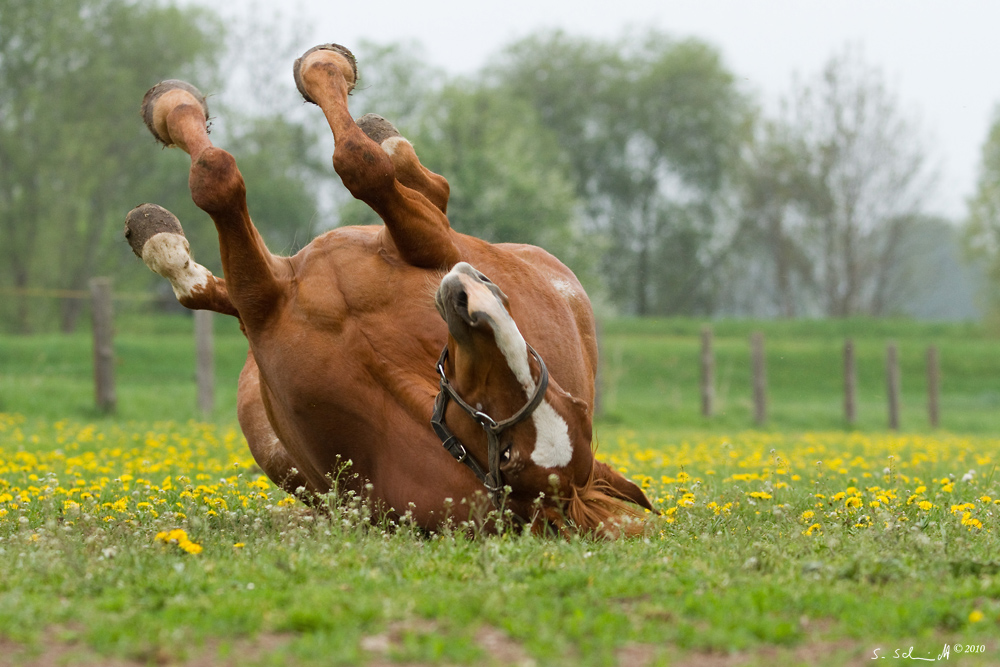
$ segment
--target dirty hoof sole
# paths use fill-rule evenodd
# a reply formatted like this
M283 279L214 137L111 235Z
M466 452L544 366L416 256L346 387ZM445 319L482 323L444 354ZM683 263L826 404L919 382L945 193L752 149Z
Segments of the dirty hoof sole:
M155 111L157 102L166 94L175 91L182 91L190 94L202 109L207 122L209 115L207 102L203 94L194 86L184 81L171 79L159 83L146 92L141 107L141 113L144 123L157 140L167 146L172 145L169 136L165 136L165 114L157 115Z
M349 49L341 45L333 43L329 43L313 47L305 52L302 56L295 60L293 67L293 74L296 86L305 101L315 104L315 100L312 99L305 90L301 76L301 65L308 56L314 52L320 50L327 50L341 55L347 59L351 66L353 74L352 80L348 82L348 92L352 91L356 83L358 76L356 59Z
M155 204L145 203L131 210L126 217L124 234L133 251L138 257L142 258L142 250L148 240L157 234L166 232L185 236L182 227L177 217L168 210Z
M369 113L359 118L356 122L360 129L371 139L377 144L381 144L387 139L401 136L393 124L381 116L373 113Z

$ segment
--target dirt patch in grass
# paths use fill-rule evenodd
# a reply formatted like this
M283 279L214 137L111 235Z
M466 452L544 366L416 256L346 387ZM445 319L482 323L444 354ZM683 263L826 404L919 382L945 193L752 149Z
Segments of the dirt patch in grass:
M874 649L879 648L878 658L903 659L912 648L912 659L935 661L947 643L951 660L958 659L964 667L974 667L996 664L998 645L995 641L985 641L985 653L969 654L955 650L951 639L939 638L911 640L893 640L882 642L860 642L852 639L826 640L815 639L792 647L763 646L748 650L729 653L709 651L687 651L674 647L667 648L646 644L629 644L618 651L618 664L622 667L648 667L667 663L672 667L775 667L789 665L807 665L811 667L837 667L866 664L875 657Z
M475 643L486 653L481 664L525 667L534 667L537 663L521 645L500 629L489 626L482 626L475 634ZM425 620L409 620L391 624L385 632L364 637L361 641L361 648L372 655L372 661L367 663L368 667L400 667L401 663L387 661L390 652L402 645L404 635L411 632L422 633L434 632L438 627L435 623ZM406 663L404 667L421 667L414 663Z
M51 636L34 647L0 638L0 667L67 667L71 666L132 667L159 665L166 667L236 667L278 651L293 638L287 634L263 633L252 638L243 638L225 642L215 640L207 642L202 646L189 648L186 656L182 658L163 647L143 651L133 659L118 658L99 655L83 643L65 639L62 632L52 631Z
M879 648L881 657L893 659L895 650L905 654L913 646L912 656L923 658L933 652L932 659L948 643L952 660L957 659L966 667L996 664L998 641L985 641L986 652L982 654L965 654L954 650L954 638L946 640L943 636L929 639L868 642L846 639L831 640L816 638L791 647L763 646L731 653L715 651L691 651L672 646L636 643L626 644L617 651L617 664L623 667L650 667L667 664L673 667L775 667L787 665L808 665L812 667L840 667L872 660L874 648ZM211 640L200 646L190 647L184 657L172 654L165 648L153 649L129 659L102 656L81 642L66 637L74 634L63 629L52 629L48 637L36 647L0 638L0 667L139 667L151 665L166 667L236 667L263 660L268 656L279 652L296 637L287 633L263 633L254 637L225 641ZM391 659L390 653L401 646L406 633L429 633L438 630L437 624L427 620L410 620L394 623L383 633L363 637L360 647L370 655L365 667L432 667L418 662L398 662ZM483 625L475 634L475 642L486 653L478 664L498 666L535 667L538 663L520 644L498 628Z

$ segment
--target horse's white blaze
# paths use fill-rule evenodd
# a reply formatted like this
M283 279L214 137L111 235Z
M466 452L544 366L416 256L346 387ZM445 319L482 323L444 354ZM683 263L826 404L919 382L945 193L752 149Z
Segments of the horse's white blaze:
M188 241L183 235L167 232L161 232L148 239L142 249L142 259L150 269L169 280L177 298L190 296L196 288L204 288L208 284L211 272L191 259Z
M543 401L538 407L532 417L536 428L537 438L531 457L538 466L554 468L567 466L572 458L572 445L570 441L567 424L564 420L547 401Z
M492 318L494 325L493 329L496 342L515 377L524 389L528 397L533 395L537 386L531 374L527 345L515 322L493 293L475 278L460 269L461 263L452 270L458 271L465 286L470 312L484 312ZM535 426L537 437L531 456L532 461L540 466L551 468L567 466L572 457L572 448L566 420L544 399L531 416Z

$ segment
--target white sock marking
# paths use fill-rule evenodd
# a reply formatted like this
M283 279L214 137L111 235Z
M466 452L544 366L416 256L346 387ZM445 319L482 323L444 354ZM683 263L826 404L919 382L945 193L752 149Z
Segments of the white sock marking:
M161 232L151 237L142 248L142 259L149 268L170 281L175 295L179 299L192 294L195 288L204 287L208 284L211 272L191 259L188 241L183 235L167 232Z
M387 155L393 156L395 153L399 144L404 144L412 146L412 145L408 140L401 136L395 136L387 139L382 142L381 146Z

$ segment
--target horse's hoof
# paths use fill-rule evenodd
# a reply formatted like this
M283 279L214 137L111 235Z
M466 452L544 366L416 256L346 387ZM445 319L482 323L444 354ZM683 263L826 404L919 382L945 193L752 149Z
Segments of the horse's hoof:
M349 93L353 90L357 80L357 68L356 59L349 49L339 44L330 43L316 46L306 51L300 58L296 59L293 65L293 74L297 89L307 102L316 103L306 91L301 76L301 71L303 64L309 56L318 51L326 51L336 54L345 60L351 69L348 73L341 65L342 71L347 82ZM333 57L328 60L338 60L339 58Z
M143 248L148 240L157 234L165 232L185 236L182 227L177 217L166 209L154 204L147 203L140 205L129 212L126 217L124 233L133 251L141 259Z
M167 116L173 109L182 104L196 104L201 107L207 123L209 115L206 99L199 90L190 84L183 81L171 79L162 82L154 86L145 94L141 107L141 114L147 127L157 140L166 146L172 146L175 142L171 139L167 126Z
M401 136L393 124L380 115L370 113L361 117L356 122L365 134L376 143L381 145L387 139Z

